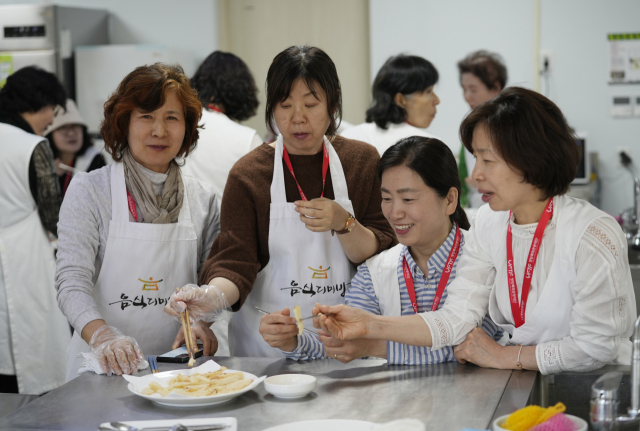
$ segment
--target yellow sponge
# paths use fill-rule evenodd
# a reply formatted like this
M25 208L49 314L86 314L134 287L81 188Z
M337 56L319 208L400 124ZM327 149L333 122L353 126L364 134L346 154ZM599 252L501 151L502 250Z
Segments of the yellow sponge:
M513 431L526 431L541 423L546 421L558 413L564 412L567 408L564 404L559 402L554 407L545 408L538 406L528 406L522 409L520 409L511 414L501 426L502 428Z

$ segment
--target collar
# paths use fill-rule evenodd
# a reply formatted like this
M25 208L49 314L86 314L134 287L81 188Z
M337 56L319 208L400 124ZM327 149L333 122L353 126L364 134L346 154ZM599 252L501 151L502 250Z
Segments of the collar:
M4 110L0 110L0 122L14 126L19 128L28 133L35 134L34 131L30 125L21 115L17 113Z
M455 240L456 230L456 225L453 224L452 228L443 244L440 247L431 257L428 261L429 272L428 277L441 274L443 270ZM407 246L403 246L401 256L400 265L402 265L402 255L406 258L411 271L414 276L423 275L421 270L415 262ZM461 255L464 244L464 235L461 231L461 239L460 250L458 254L458 260Z

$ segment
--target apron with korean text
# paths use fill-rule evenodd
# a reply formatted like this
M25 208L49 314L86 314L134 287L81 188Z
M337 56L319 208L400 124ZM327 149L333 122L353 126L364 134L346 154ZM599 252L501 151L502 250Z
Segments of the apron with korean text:
M109 234L103 264L94 288L93 296L102 317L108 325L116 327L126 335L136 339L144 355L155 355L169 351L180 327L180 322L164 313L163 309L174 290L189 283L198 284L197 269L197 235L191 217L187 190L185 190L183 203L177 223L159 224L130 222L123 163L115 163L111 168L112 218L109 224ZM67 381L75 378L83 360L76 357L81 352L90 352L88 344L75 331L67 353Z
M273 178L271 186L269 237L269 262L258 274L256 281L242 308L232 317L229 328L230 353L234 356L245 356L284 357L284 353L265 342L259 331L261 315L255 307L271 312L280 311L284 308L292 309L299 304L303 317L310 316L316 302L328 305L341 304L355 274L355 269L345 254L337 236L332 236L330 232L313 232L307 229L293 203L286 202L283 163L283 138L279 134L275 149ZM348 197L347 185L340 159L329 141L325 136L324 143L329 154L329 164L335 199L344 209L353 214L353 206Z

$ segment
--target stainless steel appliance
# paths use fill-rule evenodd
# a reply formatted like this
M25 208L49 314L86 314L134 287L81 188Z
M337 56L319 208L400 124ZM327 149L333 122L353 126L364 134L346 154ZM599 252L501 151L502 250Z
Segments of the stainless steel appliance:
M8 75L21 68L30 65L36 65L56 74L67 90L69 97L76 99L74 56L74 47L78 45L97 45L110 43L109 30L109 13L105 10L68 7L53 5L0 5L0 87Z

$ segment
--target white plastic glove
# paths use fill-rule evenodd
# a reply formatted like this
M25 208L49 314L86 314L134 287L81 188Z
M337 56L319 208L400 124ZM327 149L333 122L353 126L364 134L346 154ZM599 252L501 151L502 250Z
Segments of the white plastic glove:
M129 374L133 374L137 372L138 366L144 359L142 352L136 340L132 337L126 336L119 330L113 326L104 325L97 329L92 336L89 344L105 373L110 374L110 367L116 375Z
M198 286L194 284L189 284L171 295L170 300L163 310L169 315L180 319L180 313L188 309L190 319L194 322L201 320L207 322L211 322L225 320L230 317L230 305L224 294L218 287L209 285Z

